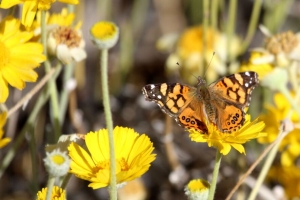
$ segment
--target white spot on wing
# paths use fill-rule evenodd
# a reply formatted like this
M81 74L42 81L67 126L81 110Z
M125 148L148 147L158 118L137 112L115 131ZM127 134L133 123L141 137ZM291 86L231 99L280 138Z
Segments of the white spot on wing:
M157 97L158 99L162 99L161 95L158 95Z
M245 87L249 87L249 84L247 83L245 83Z
M250 73L249 72L245 72L246 77L247 76L250 76Z
M155 88L155 85L152 84L151 86L150 84L150 88L153 89Z

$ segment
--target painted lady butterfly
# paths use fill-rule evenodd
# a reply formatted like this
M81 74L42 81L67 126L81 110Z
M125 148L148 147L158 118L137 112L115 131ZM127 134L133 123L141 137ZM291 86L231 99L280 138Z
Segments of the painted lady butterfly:
M237 73L224 77L213 83L207 86L205 80L199 76L197 86L197 88L177 83L171 84L161 83L163 84L150 84L145 86L142 90L146 100L156 102L162 110L176 120L179 125L187 129L191 129L193 128L200 132L204 133L208 133L207 123L214 123L220 131L228 133L238 130L244 124L245 118L245 113L249 105L251 98L251 94L253 90L258 83L258 76L256 72L247 71L247 72Z

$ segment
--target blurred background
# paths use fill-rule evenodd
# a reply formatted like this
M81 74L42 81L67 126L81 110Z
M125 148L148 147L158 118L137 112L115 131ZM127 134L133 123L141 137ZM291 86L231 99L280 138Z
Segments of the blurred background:
M135 199L134 194L142 194L139 199L162 200L185 200L184 187L191 179L199 178L210 180L215 159L215 149L208 147L206 143L191 142L187 133L169 117L154 103L146 101L141 91L142 87L151 83L179 83L195 85L197 76L203 76L211 60L210 67L205 77L209 84L221 77L238 71L241 65L249 59L249 49L257 47L262 47L264 43L264 36L257 26L262 23L272 33L290 30L297 32L300 26L300 1L294 0L278 1L271 0L259 1L262 5L258 10L257 19L253 29L253 33L248 36L250 21L256 0L232 1L217 0L212 1L196 0L155 0L151 1L127 0L119 1L113 0L93 1L81 0L79 5L74 7L75 21L82 21L82 31L86 43L87 59L77 64L74 69L74 77L78 86L70 92L68 109L63 124L63 134L84 133L106 127L102 103L99 64L100 51L89 40L89 29L95 22L109 19L120 27L120 38L116 46L109 51L109 80L111 107L114 125L130 127L139 133L146 133L153 141L157 157L146 174L126 187L120 200L125 199L127 193L134 195L126 199ZM0 199L6 200L25 199L35 199L32 186L31 158L28 135L21 143L14 158L0 179ZM224 199L242 175L257 158L260 153L265 147L254 140L245 145L247 155L242 155L233 149L222 161L215 199ZM47 176L42 161L45 155L44 148L53 131L49 109L49 102L39 114L38 120L33 128L36 138L38 170L37 176L40 189L46 185ZM76 200L85 199L109 199L107 189L93 190L87 187L88 183L72 176L67 187L68 199ZM15 138L23 127L35 103L34 96L24 110L18 110L9 120L6 126L6 136ZM262 88L258 87L254 90L250 111L253 119L259 115L262 109ZM257 177L260 167L258 166L236 194L233 199L244 199L252 188L251 181ZM10 88L11 95L5 104L10 108L35 85L29 82L23 91ZM277 182L266 182L265 193L276 194ZM55 3L49 12L60 12L65 4ZM4 157L13 143L0 151L0 159ZM57 81L58 91L62 88L63 70ZM44 74L42 66L37 70L41 78ZM1 18L7 15L8 10L1 10ZM17 12L21 17L21 9L17 7ZM256 199L266 199L266 196L260 196Z

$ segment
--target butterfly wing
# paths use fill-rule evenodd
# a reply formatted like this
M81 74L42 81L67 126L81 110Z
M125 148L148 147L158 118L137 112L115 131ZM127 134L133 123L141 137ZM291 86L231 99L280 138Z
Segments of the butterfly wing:
M258 84L258 76L256 72L245 72L233 74L225 77L210 85L209 87L213 97L212 103L216 109L216 123L219 129L224 132L231 132L240 128L244 123L246 110L249 106L251 99L251 94L253 90Z
M187 86L186 85L182 85L178 83L168 85L168 84L165 83L161 84L150 84L145 86L142 90L145 97L147 101L153 101L166 113L170 116L174 118L179 125L185 128L189 129L194 128L201 132L207 132L207 128L204 122L203 113L203 108L199 107L199 105L203 105L193 96L196 94L196 88Z

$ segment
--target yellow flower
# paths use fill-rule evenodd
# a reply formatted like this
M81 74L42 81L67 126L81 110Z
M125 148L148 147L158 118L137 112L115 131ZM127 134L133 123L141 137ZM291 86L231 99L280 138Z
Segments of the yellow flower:
M0 8L2 8L6 9L16 5L24 3L22 13L22 25L23 23L26 27L30 27L32 24L37 11L38 10L49 10L51 6L52 3L56 2L56 0L42 0L44 1L38 0L2 0L0 6ZM71 4L78 4L79 2L79 0L58 0L59 2Z
M254 71L258 73L258 77L262 80L267 75L274 69L274 66L271 64L267 62L259 62L259 58L263 58L264 54L260 52L251 52L249 60L241 65L239 71L243 72L248 71Z
M278 137L280 126L281 121L288 117L288 113L292 112L290 119L294 124L299 123L299 117L295 111L291 110L291 105L283 95L277 92L274 96L274 102L275 106L269 105L265 105L267 112L260 117L264 121L266 125L264 131L268 133L268 136L264 138L259 138L257 142L264 143L270 143L274 141ZM291 166L300 155L300 133L299 135L300 129L296 128L288 134L281 142L279 150L282 152L281 157L281 164L284 166Z
M66 200L66 191L61 188L57 187L59 186L54 186L52 190L51 200ZM42 188L42 190L40 191L38 191L36 200L46 200L47 188Z
M179 70L182 77L185 81L191 84L195 84L197 80L193 75L199 75L204 74L204 69L208 66L202 66L203 62L209 63L215 51L215 55L211 62L210 66L207 71L206 77L209 82L216 80L220 75L225 75L227 72L227 63L228 55L231 55L234 59L238 54L240 41L237 37L233 37L229 52L228 53L227 46L227 40L226 36L217 30L211 29L213 28L208 28L206 33L207 37L205 53L202 48L203 46L203 27L199 25L200 26L195 26L188 29L181 35L177 43L176 51L170 55L166 62L168 73L172 73L176 70ZM234 66L234 62L230 65L230 68ZM177 63L181 64L179 67ZM231 72L235 70L230 69Z
M272 166L268 174L269 179L281 184L284 188L286 196L289 197L286 199L299 199L300 195L300 168L294 165L292 165L288 167L284 166Z
M79 178L90 181L89 187L96 189L108 186L110 182L110 157L109 150L108 133L106 129L102 129L96 132L91 132L86 135L85 140L88 151L85 150L76 143L71 143L68 148L71 161L70 172ZM132 129L120 127L116 127L114 130L114 139L116 159L116 173L117 183L120 184L138 178L148 170L151 162L155 159L155 154L151 154L154 148L152 143L148 137L144 134L140 135Z
M12 139L5 137L7 138L2 138L4 134L3 127L4 126L6 122L7 114L6 112L2 113L0 115L0 149L7 145L11 140Z
M206 180L200 179L194 179L196 180L191 180L185 188L185 193L188 197L188 200L207 200L208 198L209 193L210 185Z
M245 154L245 150L242 144L243 144L252 139L261 137L265 137L268 133L261 132L265 126L263 121L258 122L258 118L251 122L250 121L250 115L246 115L245 124L238 130L234 132L230 133L223 133L218 130L216 126L212 123L208 125L208 134L199 133L193 129L189 131L190 133L189 137L190 137L192 141L199 142L206 142L210 148L212 146L217 148L223 155L227 155L230 151L232 147L241 153Z
M107 49L111 48L117 43L119 36L119 29L114 23L106 21L100 21L102 22L95 23L90 30L91 39L94 44L100 49Z
M10 16L4 19L0 24L0 56L1 54L0 63L0 103L5 102L8 96L9 92L8 88L8 84L21 90L25 87L25 82L36 82L38 75L33 69L39 66L41 62L45 61L45 57L42 53L43 51L43 47L41 44L33 42L28 42L33 36L33 32L20 31L20 21Z

